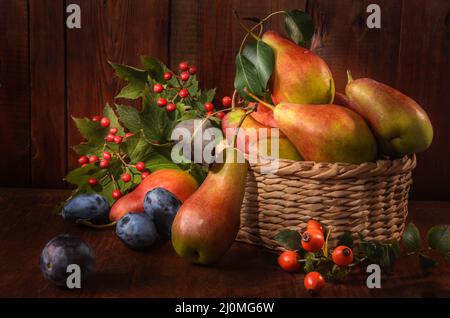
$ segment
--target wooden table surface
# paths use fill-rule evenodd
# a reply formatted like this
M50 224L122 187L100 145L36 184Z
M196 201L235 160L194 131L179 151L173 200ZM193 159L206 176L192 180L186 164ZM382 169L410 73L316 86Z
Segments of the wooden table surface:
M0 189L1 222L0 233L0 297L309 297L303 286L303 274L289 274L281 271L276 264L276 255L264 249L236 242L220 263L212 267L193 265L178 257L172 249L170 242L161 247L143 252L138 252L128 249L115 235L113 229L95 230L66 223L62 218L51 213L52 208L69 194L66 190L25 189ZM320 296L325 297L450 297L450 263L440 259L440 266L430 274L425 275L420 272L416 259L405 258L398 262L395 273L390 275L382 275L382 289L369 290L365 285L366 276L359 274L352 275L343 283L326 285ZM92 246L96 254L96 270L80 290L66 290L55 287L44 279L40 272L39 265L40 252L48 240L61 233L69 233L80 237ZM450 222L450 202L424 202L412 201L410 205L410 217L422 232L433 225Z

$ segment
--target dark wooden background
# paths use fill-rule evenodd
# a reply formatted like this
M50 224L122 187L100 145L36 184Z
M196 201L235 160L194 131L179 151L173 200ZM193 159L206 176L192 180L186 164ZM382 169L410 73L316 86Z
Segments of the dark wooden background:
M234 73L234 58L243 34L233 15L234 8L243 16L264 16L272 11L294 8L303 9L312 14L316 23L314 50L327 61L334 74L338 91L343 91L346 69L351 69L354 77L371 77L398 88L422 104L431 117L435 130L435 137L432 147L425 153L419 155L412 195L414 199L450 200L450 0L240 0L11 0L1 0L0 8L0 186L64 188L62 179L66 172L76 165L76 156L69 148L81 140L71 120L71 116L91 116L100 112L106 102L111 102L123 83L114 76L106 60L137 65L139 54L154 55L173 67L181 60L187 60L198 67L202 86L218 87L218 96L232 93ZM369 30L365 27L366 7L371 3L380 4L382 12L382 29ZM72 2L81 6L81 29L69 29L65 28L66 6ZM269 27L282 30L282 20L274 20Z

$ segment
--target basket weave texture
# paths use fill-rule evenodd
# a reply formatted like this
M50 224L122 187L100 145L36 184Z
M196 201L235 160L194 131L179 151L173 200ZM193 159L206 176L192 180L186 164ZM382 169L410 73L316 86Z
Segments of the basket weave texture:
M332 228L332 245L338 236L347 231L354 233L361 233L365 239L387 242L400 239L403 231L408 211L408 193L412 182L411 173L416 165L416 157L413 155L394 160L380 160L374 163L365 163L358 165L339 163L332 164L302 161L278 160L279 168L269 173L263 171L270 162L260 162L250 165L246 187L246 192L241 211L241 225L237 240L278 250L283 250L273 238L276 234L285 229L303 230L308 220L313 218Z

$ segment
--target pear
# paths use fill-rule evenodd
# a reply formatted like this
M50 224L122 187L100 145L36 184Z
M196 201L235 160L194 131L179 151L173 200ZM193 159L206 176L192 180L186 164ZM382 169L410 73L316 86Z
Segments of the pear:
M400 157L414 153L418 153L427 149L431 144L433 137L433 127L427 114L419 104L412 99L393 88L369 78L364 78L353 80L349 74L349 82L346 87L346 94L350 101L348 107L354 110L366 119L375 135L379 145L380 152L386 155L394 157Z
M275 58L275 63L274 72L272 76L272 96L275 103L284 102L302 104L327 104L333 101L335 89L332 75L330 70L324 60L312 52L283 37L274 31L268 31L263 35L262 40L274 50Z
M373 161L377 155L377 147L375 139L364 119L352 110L341 106L329 104L325 105L312 105L285 103L279 103L274 110L274 117L280 128L293 144L304 159L310 161L335 163L338 162L357 164L364 162Z
M197 191L185 201L176 215L172 228L172 244L177 254L194 263L205 264L211 264L217 262L227 251L235 240L239 229L240 219L240 211L244 196L247 171L247 162L238 162L237 157L242 158L242 153L234 148L225 148L226 154L226 160L222 163L215 163L209 172L205 180Z

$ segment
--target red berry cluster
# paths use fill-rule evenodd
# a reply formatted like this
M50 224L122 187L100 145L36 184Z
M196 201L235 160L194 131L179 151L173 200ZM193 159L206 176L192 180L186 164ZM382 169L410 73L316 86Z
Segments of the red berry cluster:
M307 222L306 229L301 235L301 247L305 252L316 253L322 250L324 247L325 240L323 226L317 221L312 219ZM278 258L279 267L288 272L297 272L301 267L301 262L300 255L295 251L284 251ZM350 265L353 261L353 252L351 248L341 245L334 249L331 255L331 260L335 265L343 267ZM313 271L306 274L304 280L304 285L307 291L311 293L319 292L325 286L325 279L318 271ZM328 259L324 257L326 261Z
M134 165L127 163L126 155L120 152L120 147L118 151L115 151L108 146L108 143L112 142L120 145L124 139L130 138L134 134L129 132L123 136L117 135L119 131L116 127L109 128L108 134L105 138L104 150L101 160L97 155L85 156L79 156L78 162L82 168L83 167L90 163L98 164L99 169L109 169L111 160L117 160L121 162L124 172L121 176L121 180L125 183L131 182L132 178L130 168L133 167L141 173L141 180L144 180L150 173L146 171L145 162L139 162ZM110 177L114 183L115 188L111 194L114 199L118 200L122 195L117 183L113 176L109 173L107 173L104 178ZM106 128L110 127L110 122L109 118L96 115L91 118L95 122L99 122L101 127ZM95 178L89 178L87 182L91 187L95 187L100 182ZM106 151L107 148L111 151Z

